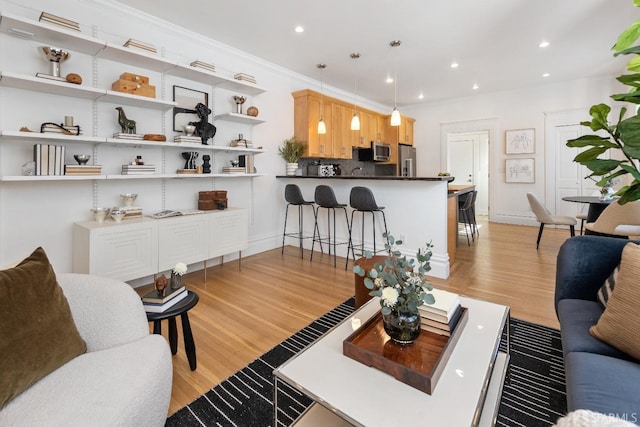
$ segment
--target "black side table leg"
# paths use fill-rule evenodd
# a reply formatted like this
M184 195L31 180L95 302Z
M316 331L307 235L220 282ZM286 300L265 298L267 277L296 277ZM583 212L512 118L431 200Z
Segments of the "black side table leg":
M188 314L186 312L181 314L182 325L183 331L185 348L190 367L192 371L196 369L197 365L196 356L196 350L195 345L192 334L190 323L188 318Z
M156 320L155 322L154 320L153 333L156 334L161 335L161 322L160 320Z
M173 317L168 319L169 325L169 342L172 354L175 355L177 352L177 332L176 319L177 318Z

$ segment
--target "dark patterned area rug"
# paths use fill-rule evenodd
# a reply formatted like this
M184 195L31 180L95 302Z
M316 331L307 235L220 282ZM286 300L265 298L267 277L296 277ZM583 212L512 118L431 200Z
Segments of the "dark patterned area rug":
M354 302L353 297L290 337L167 419L166 426L208 426L269 427L273 425L273 370L313 342L353 312ZM512 318L510 322L511 358L500 406L496 426L521 426L532 427L553 425L558 418L566 413L565 379L559 330L553 329ZM289 388L278 394L279 406L284 409L279 418L279 423L286 421L287 426L311 404L311 400L294 389Z

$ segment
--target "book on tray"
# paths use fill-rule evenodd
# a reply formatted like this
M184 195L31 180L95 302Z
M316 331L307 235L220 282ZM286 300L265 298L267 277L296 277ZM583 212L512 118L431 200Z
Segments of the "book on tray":
M182 300L187 297L188 293L183 285L184 291L179 292L176 296L163 303L158 303L144 302L143 300L143 305L146 312L153 313L162 313L168 310L173 307L177 304Z
M419 312L421 316L433 320L446 324L449 323L456 311L460 305L460 299L458 294L434 288L431 292L435 299L435 303L431 305L424 304L418 307Z
M453 331L457 325L462 315L462 308L459 304L454 311L448 323L446 323L421 316L421 329L429 331L441 335L450 336Z
M186 291L186 286L182 286L176 289L172 289L169 287L166 288L163 296L159 296L159 292L155 289L149 292L142 297L142 301L146 303L162 304L167 302L180 295L181 293Z

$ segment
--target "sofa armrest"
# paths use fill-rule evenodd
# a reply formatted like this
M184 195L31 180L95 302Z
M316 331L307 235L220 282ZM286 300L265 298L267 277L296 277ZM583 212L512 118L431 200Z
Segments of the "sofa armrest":
M87 344L87 353L113 347L138 340L149 334L149 328L145 312L139 296L128 284L114 279L82 274L73 274L69 273L57 275L58 282L62 288L69 303L74 320L81 336Z
M620 262L622 249L630 241L625 239L590 235L572 237L565 241L558 252L557 261L555 297L555 306L557 314L558 302L562 299L579 299L597 301L597 291Z

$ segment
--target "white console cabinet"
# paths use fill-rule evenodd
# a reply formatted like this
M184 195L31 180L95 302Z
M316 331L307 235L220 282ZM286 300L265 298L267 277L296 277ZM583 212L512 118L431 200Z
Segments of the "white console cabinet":
M125 281L139 278L172 269L178 261L191 264L245 249L248 245L248 214L246 209L235 208L219 211L210 211L206 213L160 219L147 218L127 220L117 223L110 221L99 223L92 221L74 223L73 272L101 275Z

